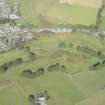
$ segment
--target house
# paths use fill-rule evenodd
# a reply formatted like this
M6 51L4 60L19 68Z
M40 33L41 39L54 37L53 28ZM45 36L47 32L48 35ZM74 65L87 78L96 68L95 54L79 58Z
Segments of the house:
M40 95L39 100L40 105L47 105L46 102L46 97L45 96L41 96Z

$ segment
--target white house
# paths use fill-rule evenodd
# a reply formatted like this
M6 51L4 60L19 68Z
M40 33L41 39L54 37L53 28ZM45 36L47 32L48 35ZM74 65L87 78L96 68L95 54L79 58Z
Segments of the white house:
M45 96L41 96L40 95L39 100L40 105L47 105L46 102L46 97Z

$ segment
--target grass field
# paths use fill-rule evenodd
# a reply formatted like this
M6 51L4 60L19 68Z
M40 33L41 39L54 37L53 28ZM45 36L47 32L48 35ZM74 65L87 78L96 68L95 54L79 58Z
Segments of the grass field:
M58 34L52 35L46 36L48 35L43 35L37 40L32 40L34 41L25 44L25 46L29 46L30 47L32 52L34 52L37 56L37 60L36 60L32 62L27 62L17 66L11 68L5 73L0 73L0 105L12 105L10 104L19 105L29 105L28 98L29 94L35 94L42 91L47 89L49 94L51 98L47 101L48 105L104 105L105 92L104 88L105 84L105 70L104 72L105 67L102 68L95 72L94 71L90 71L89 68L90 64L95 62L99 60L96 56L92 56L86 53L81 52L76 49L77 46L80 45L90 46L94 49L98 51L100 48L105 54L104 46L100 39L90 35L83 33L74 33L68 34L64 33L60 33ZM42 67L46 68L50 65L54 64L58 62L66 65L66 72L68 72L69 73L53 72L47 73L43 76L39 77L35 79L31 79L23 77L21 77L21 72L26 69L31 69L34 71L39 68ZM2 54L0 54L0 65L9 61L16 59L17 57L21 57L25 60L28 60L29 58L27 54L24 50L25 49L18 49L18 48ZM65 42L67 46L67 47L63 48L61 47L60 49L59 45L61 42ZM73 44L72 48L68 46L69 43ZM61 56L56 56L60 53L58 52L63 52Z
M89 7L84 5L82 5L77 3L77 5L75 2L70 5L66 3L67 4L60 3L60 1L58 0L29 0L31 1L27 0L21 0L21 11L23 18L21 21L18 22L23 23L31 23L37 26L50 25L48 24L52 25L51 24L55 25L64 24L70 24L68 23L75 24L82 24L86 25L95 24L96 20L96 17L97 11L99 7L95 6L97 7L93 6L96 4L97 6L98 2L94 3L94 0L93 1L93 3L90 3L94 5ZM88 4L87 2L86 4ZM99 4L100 6L100 3Z

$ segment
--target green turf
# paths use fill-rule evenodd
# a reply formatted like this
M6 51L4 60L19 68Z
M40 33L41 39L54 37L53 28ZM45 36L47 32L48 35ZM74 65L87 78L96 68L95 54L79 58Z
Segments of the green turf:
M42 36L37 40L35 40L25 44L25 46L30 46L32 52L36 53L37 57L37 60L28 62L17 66L16 67L12 67L5 73L0 73L0 104L3 105L12 105L10 104L19 105L29 105L28 99L28 95L37 93L47 89L51 97L47 103L49 104L47 105L76 105L77 102L81 105L102 105L100 104L95 104L95 100L97 97L101 97L101 93L103 98L104 96L105 98L105 94L102 92L104 88L105 82L104 84L105 76L104 67L95 72L89 71L89 65L99 60L100 59L96 56L92 56L88 54L79 51L75 48L79 45L84 45L89 46L94 49L97 50L101 49L104 54L104 46L100 39L90 35L83 33L73 33L69 34L61 33L59 34ZM69 73L54 72L48 73L47 71L45 75L35 79L30 79L23 77L21 77L21 72L26 69L30 69L34 71L43 66L46 70L50 64L51 65L56 63L58 62L61 64L65 64L66 66L66 72L68 72ZM18 48L2 54L0 54L0 65L7 62L17 58L18 57L22 57L25 61L29 60L29 56L28 55L24 49L18 49ZM59 48L59 44L62 42L65 42L67 46L66 48ZM72 43L73 47L69 48L68 43ZM63 52L61 57L57 56L61 52ZM100 102L98 103L103 103L103 99L100 98Z

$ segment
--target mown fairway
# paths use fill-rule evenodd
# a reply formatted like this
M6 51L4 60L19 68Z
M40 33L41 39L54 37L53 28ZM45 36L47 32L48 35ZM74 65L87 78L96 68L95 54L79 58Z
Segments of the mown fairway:
M58 0L21 0L21 11L23 18L19 23L31 23L37 26L43 26L51 24L55 25L64 24L81 24L86 25L95 24L96 20L96 17L97 11L99 7L99 6L94 6L94 2L90 4L93 4L93 6L85 6L84 4L84 6L78 3L76 4L75 2L70 4L66 3L67 4L63 3L59 3L61 2ZM88 4L87 2L86 4ZM100 3L98 4L100 5ZM97 5L97 2L96 3Z
M89 67L92 63L93 64L99 60L99 59L95 54L94 56L77 50L78 45L83 46L81 45L87 46L97 51L100 50L105 54L105 48L102 42L102 39L96 38L93 36L83 33L76 33L68 34L64 33L56 34L50 34L48 35L41 33L42 36L38 39L33 41L29 43L26 43L25 46L29 46L32 52L36 53L37 59L33 61L28 60L30 59L27 53L24 49L18 49L18 48L8 52L1 54L0 55L0 65L1 65L15 59L19 57L23 57L24 61L29 61L20 65L11 67L8 71L4 73L0 73L0 105L29 105L28 98L29 94L35 94L42 91L47 89L50 96L50 98L47 103L49 104L47 105L104 105L105 99L104 101L105 95L105 80L105 67L100 68L96 71L90 71ZM35 72L38 68L42 67L46 69L46 71L45 75L32 79L20 76L23 70L30 69ZM47 69L49 65L55 64L56 63L64 64L66 67L66 72L47 72ZM61 43L65 43L64 46L60 46Z

